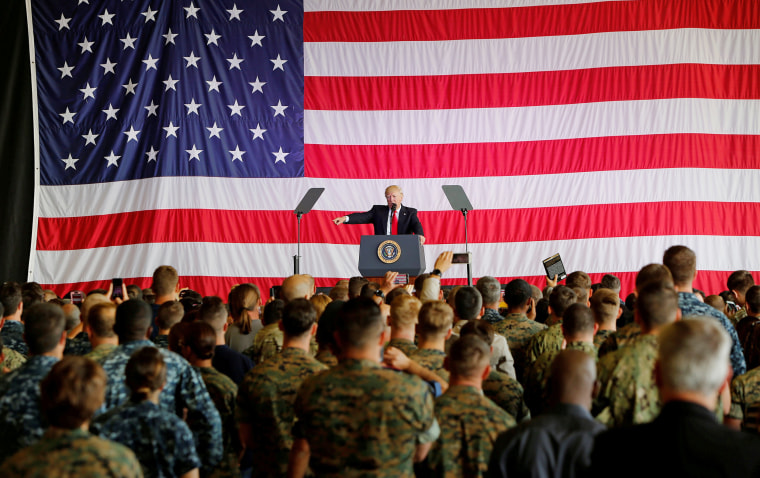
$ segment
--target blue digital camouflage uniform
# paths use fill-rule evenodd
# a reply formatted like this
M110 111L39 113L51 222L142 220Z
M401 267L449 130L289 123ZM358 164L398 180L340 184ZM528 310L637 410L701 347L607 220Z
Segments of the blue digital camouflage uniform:
M731 339L732 345L730 355L730 359L733 370L734 377L741 375L747 371L746 364L742 348L736 330L733 325L723 313L704 303L699 301L693 293L679 292L679 307L682 313L682 317L701 316L711 317L717 320L726 331Z
M201 472L202 476L210 476L215 478L228 477L240 477L238 458L242 448L239 437L238 428L235 418L235 402L238 392L238 386L228 377L212 367L193 367L199 372L214 403L221 416L222 424L224 457L222 461L213 472L204 468Z
M417 437L430 429L434 425L433 400L426 384L418 378L404 373L382 368L377 362L347 359L333 368L305 379L295 401L296 422L293 429L294 438L302 438L308 441L311 453L310 467L317 476L334 476L413 477L413 456Z
M517 381L506 374L492 369L487 377L482 384L482 388L484 395L514 418L518 423L530 419L531 415L524 399L524 391L522 385Z
M168 339L169 335L158 335L152 340L157 347L164 349L168 349Z
M487 322L492 325L494 325L504 319L504 317L500 315L498 311L494 309L489 308L485 308L484 313L481 319Z
M597 420L610 427L630 425L650 422L658 415L661 408L659 393L654 377L654 365L656 360L658 345L657 336L648 334L639 336L622 349L604 356L598 363L598 378L601 384L601 388L595 407Z
M449 372L444 367L444 360L446 356L445 352L433 349L417 349L408 357L427 369L435 373L440 377L447 381L449 380Z
M90 352L84 356L102 365L103 361L118 347L116 344L100 344L94 349Z
M3 360L0 364L0 371L7 369L8 371L12 371L17 369L27 361L26 357L14 350L7 347L2 347Z
M40 383L57 361L56 357L42 356L33 356L28 358L27 362L16 370L5 376L0 382L0 463L21 449L32 444L42 437L46 427L42 419L40 411Z
M525 387L526 402L527 402L532 414L535 416L540 414L548 408L548 385L552 364L561 351L557 350L547 352L538 359L526 376ZM597 351L593 344L579 341L573 341L566 344L566 350L579 350L587 353L597 361Z
M304 350L288 347L271 359L254 367L247 375L241 384L237 400L237 408L238 420L251 426L254 444L252 450L254 465L253 477L284 476L287 471L289 454L293 444L292 429L295 418L293 406L298 391L304 379L326 369L327 366L308 355Z
M24 326L22 322L14 320L6 320L0 332L4 346L8 347L20 353L25 356L28 356L28 347L23 338L24 332Z
M417 350L417 346L411 340L400 338L394 338L389 341L386 347L393 347L398 349L402 352L408 357Z
M258 364L276 355L281 351L284 339L283 333L279 328L279 323L277 322L266 326L259 331L254 338L253 345L244 351L243 354L248 356L253 360L254 364Z
M50 428L38 442L20 451L6 461L0 468L0 475L4 478L27 478L31 477L64 478L76 476L106 478L142 478L143 474L140 465L133 452L128 448L120 444L96 437L80 429L69 430Z
M453 477L480 477L486 474L493 445L500 434L517 425L514 418L485 397L477 388L469 386L452 386L442 395L435 400L435 414L441 430L440 438L432 446L427 462L434 472L434 476Z
M166 384L159 398L161 408L166 412L170 412L179 416L183 415L183 409L187 409L187 420L195 438L196 448L205 467L214 467L221 461L223 452L222 441L222 429L220 416L200 376L185 359L175 353L165 349L159 349L166 364L167 370ZM105 402L101 411L107 411L128 401L130 392L125 383L125 367L132 353L145 346L155 347L150 340L140 340L118 346L102 363L108 379Z
M91 427L93 433L129 447L135 454L140 463L143 473L147 477L176 477L202 466L196 450L192 433L186 423L174 414L167 413L151 401L146 400L141 402L128 402L96 418Z
M92 350L92 345L86 332L81 332L71 339L67 338L64 351L64 355L84 356Z
M525 314L515 313L510 313L503 320L493 323L494 331L505 337L515 362L514 365L518 380L522 380L528 363L527 356L528 347L532 337L538 333L547 329L547 326L530 319Z

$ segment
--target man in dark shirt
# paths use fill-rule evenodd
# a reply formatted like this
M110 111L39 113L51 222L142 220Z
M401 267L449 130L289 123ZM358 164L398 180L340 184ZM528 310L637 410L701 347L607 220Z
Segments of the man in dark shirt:
M228 326L227 317L228 315L227 310L221 298L214 296L205 297L199 310L199 320L209 324L215 331L217 335L217 343L214 354L212 364L215 369L231 378L237 386L241 383L245 375L253 366L251 359L225 345L225 333Z

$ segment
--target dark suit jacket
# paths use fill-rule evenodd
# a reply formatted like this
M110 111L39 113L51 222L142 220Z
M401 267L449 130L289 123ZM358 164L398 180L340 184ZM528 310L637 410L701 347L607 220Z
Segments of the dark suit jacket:
M651 423L626 428L614 429L597 435L592 454L592 476L608 477L731 477L735 478L760 476L760 437L748 433L731 430L717 422L714 413L699 405L688 402L669 402L663 408L659 416Z
M386 231L389 209L388 205L374 205L371 210L363 213L355 213L347 215L349 219L348 224L373 224L376 235L385 235ZM418 218L416 209L407 207L402 205L398 212L398 234L409 234L424 235L422 226Z

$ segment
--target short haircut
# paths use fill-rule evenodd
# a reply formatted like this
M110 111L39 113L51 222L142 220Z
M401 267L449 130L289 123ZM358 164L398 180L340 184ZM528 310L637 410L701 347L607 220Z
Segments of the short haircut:
M501 285L499 281L493 277L489 276L484 276L477 281L476 286L482 297L484 304L492 304L500 302L501 292Z
M637 273L635 281L635 286L637 290L646 283L654 281L661 282L673 282L673 277L670 270L662 264L651 263L646 265Z
M409 295L398 295L393 301L390 308L390 322L392 327L397 328L397 327L406 328L410 327L418 323L419 312L422 305L421 301L416 297Z
M443 301L430 301L423 304L419 312L416 330L419 335L423 337L439 337L444 336L452 328L454 313L450 306Z
M562 330L565 338L573 338L583 334L593 333L595 323L593 314L590 308L584 304L576 303L569 306L563 315Z
M150 346L146 346L139 349L132 354L125 368L125 381L127 386L130 390L132 400L138 402L147 399L150 393L163 387L166 381L166 365L162 355L158 348Z
M81 315L82 322L87 326L91 308L98 304L105 303L112 304L106 295L97 293L91 294L86 297L80 307Z
M342 346L357 349L363 349L369 346L378 340L383 331L385 326L379 306L373 300L362 298L354 298L345 303L338 314L336 327L338 337L340 338Z
M531 295L534 300L535 304L536 303L542 299L543 299L543 295L542 290L538 287L536 285L530 284L531 289L532 293Z
M359 276L354 276L349 279L348 286L348 295L349 299L358 297L364 284L368 283L369 281L363 277Z
M231 290L228 295L228 303L230 315L242 334L247 335L252 331L252 322L254 319L254 312L259 308L261 295L259 289L256 285L248 283L238 285Z
M755 285L754 279L750 272L745 270L739 270L732 273L727 280L727 288L730 290L739 292L745 294L749 288Z
M760 314L760 286L751 286L747 291L745 295L745 301L748 308L755 314Z
M64 316L66 321L65 330L69 331L77 327L81 322L80 317L81 313L80 308L73 304L63 304L68 306L66 307L62 307L64 312ZM51 303L56 303L51 301ZM60 304L55 304L60 306Z
M276 299L265 305L262 316L262 322L264 326L279 322L281 320L285 304L285 301L281 299Z
M205 360L213 358L215 350L217 337L213 327L207 323L199 321L195 321L186 325L188 326L182 330L184 345L188 346L195 356L201 360Z
M675 285L681 285L689 283L693 280L696 274L696 254L688 247L681 245L677 245L671 247L666 250L663 256L663 263L671 272Z
M298 298L312 297L314 290L315 282L313 277L306 274L298 274L290 276L283 281L281 291L281 296L286 302Z
M592 282L588 274L582 271L576 271L567 275L565 285L571 288L575 287L579 287L586 290L591 289Z
M288 302L284 307L282 319L282 326L284 334L290 337L299 337L310 332L312 327L317 321L317 313L315 308L309 300L302 298L297 298Z
M360 292L359 297L370 299L373 299L376 295L376 291L380 290L380 284L376 282L369 282L364 284Z
M54 365L40 384L40 408L43 416L51 426L69 430L77 429L92 418L94 414L104 401L107 380L106 373L100 365L89 359L79 356L67 356Z
M134 299L143 300L143 293L142 289L138 286L134 284L129 284L127 287L127 291L129 299Z
M152 311L151 306L142 301L134 300L128 300L117 306L114 330L119 338L119 342L122 343L145 339L152 322Z
M483 320L472 320L474 321L469 321L461 328L459 334L461 338L467 335L475 335L482 339L487 345L491 346L495 337L495 332L493 326L489 323Z
M704 302L722 313L725 309L726 304L723 298L719 295L710 295L705 298Z
M4 308L3 316L9 316L15 314L18 307L22 300L22 293L20 284L16 282L11 281L9 282L5 282L0 289L0 302Z
M726 378L730 367L729 356L731 344L729 336L711 317L697 317L676 322L667 326L660 332L659 339L658 362L662 385L674 391L683 392L695 392L703 395L714 396Z
M618 294L611 289L604 288L600 288L597 292L592 295L590 299L590 307L593 313L595 322L600 325L615 323L620 306L620 300Z
M316 312L316 320L318 321L324 311L325 307L333 300L328 296L320 293L318 294L314 294L309 300L314 307Z
M588 303L589 299L589 289L586 289L576 286L572 288L576 295L576 303L584 304L584 305Z
M552 309L552 313L557 317L562 317L566 309L572 304L576 302L576 293L570 287L558 285L553 290L549 298L549 305Z
M156 318L156 326L161 330L169 330L175 324L181 321L185 313L183 305L178 301L167 301L159 306Z
M475 287L469 286L464 286L459 288L454 299L456 314L460 319L467 320L472 320L478 317L482 308L482 296Z
M223 332L224 326L227 322L228 312L226 306L220 297L216 296L208 296L203 298L201 306L199 310L199 320L207 323L213 327L217 334Z
M328 305L320 318L319 325L316 336L316 340L321 348L335 346L334 336L337 325L337 315L345 303L344 301L333 301Z
M620 279L616 276L611 274L605 274L602 278L600 282L600 288L607 289L611 290L619 294L621 287L621 283Z
M24 308L27 308L37 303L44 301L45 295L43 290L40 284L36 282L26 282L21 286L22 292L22 300L24 304Z
M25 319L24 338L28 346L30 355L41 355L51 351L59 344L65 329L65 319L63 311L61 307L56 305L42 302L38 302L25 310Z
M179 275L175 268L169 265L163 265L154 270L151 287L156 297L157 296L166 296L174 293L179 282Z
M521 279L515 279L506 284L504 292L504 300L508 307L512 308L524 306L533 294L533 290L525 280Z
M89 311L87 323L91 331L96 337L107 338L115 337L114 327L117 307L114 303L106 302L104 303L98 303L91 307Z
M329 297L333 300L337 300L346 301L349 299L349 290L347 286L340 285L338 286L332 287L329 293Z
M475 378L481 375L490 362L491 353L490 348L486 342L476 335L470 334L461 337L452 344L448 354L448 366L451 376L469 378Z
M636 306L636 310L642 323L642 328L648 330L655 329L675 321L678 309L678 296L671 283L653 281L645 284L639 291Z
M400 296L413 296L403 287L396 287L387 294L385 298L385 304L391 305L396 298Z

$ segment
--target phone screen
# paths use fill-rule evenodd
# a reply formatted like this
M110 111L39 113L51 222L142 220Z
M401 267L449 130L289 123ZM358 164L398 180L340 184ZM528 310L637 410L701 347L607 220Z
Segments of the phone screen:
M543 261L547 276L552 280L557 275L557 280L563 280L566 276L566 272L561 258L559 252Z
M113 285L112 297L113 299L117 298L124 299L125 297L123 283L123 279L119 278L115 278L111 280Z

